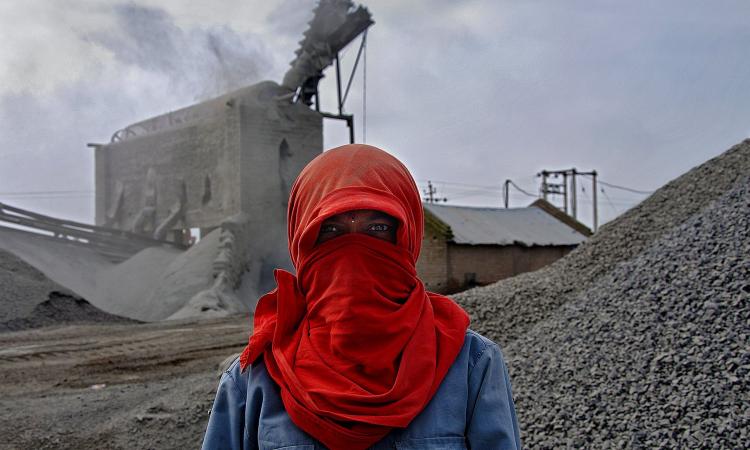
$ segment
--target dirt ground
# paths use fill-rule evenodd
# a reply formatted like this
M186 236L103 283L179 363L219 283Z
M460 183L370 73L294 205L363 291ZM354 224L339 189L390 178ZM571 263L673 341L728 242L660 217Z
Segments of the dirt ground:
M145 324L98 324L61 326L14 332L0 333L0 449L156 449L199 448L218 381L222 361L244 348L250 329L250 320L246 315L198 321L175 321Z

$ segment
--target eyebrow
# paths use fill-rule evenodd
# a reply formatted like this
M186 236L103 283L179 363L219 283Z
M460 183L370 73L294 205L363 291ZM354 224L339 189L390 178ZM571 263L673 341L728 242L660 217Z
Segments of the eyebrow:
M378 211L371 213L373 215L367 216L364 220L369 221L387 221L396 224L400 223L398 219L386 213ZM320 224L333 223L347 223L348 219L346 217L338 218L335 217L345 213L341 213L336 215L330 216L324 219Z
M379 212L375 213L373 213L371 217L370 215L370 220L384 219L388 220L399 221L394 217L385 213Z

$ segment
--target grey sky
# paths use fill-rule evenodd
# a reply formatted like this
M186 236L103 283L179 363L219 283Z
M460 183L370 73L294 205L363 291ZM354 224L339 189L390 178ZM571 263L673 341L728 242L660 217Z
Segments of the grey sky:
M376 23L369 31L367 58L367 142L391 151L406 163L419 181L434 180L440 194L455 204L500 205L499 187L506 178L535 193L539 185L535 173L542 169L596 169L604 181L650 191L750 135L750 2L742 1L434 1L366 1ZM0 169L0 201L72 219L90 221L93 217L93 155L86 142L107 142L114 131L130 123L193 103L229 89L265 79L280 81L309 18L314 1L215 0L211 1L145 0L126 2L85 0L17 1L0 4ZM606 221L644 197L605 187L600 196L601 221ZM358 138L362 138L362 73L360 69L346 108L355 114ZM345 144L347 135L342 124L326 121L326 146ZM325 109L334 110L334 75L332 71L322 84ZM522 206L533 200L514 191L511 205ZM344 54L344 67L351 67L357 43ZM591 223L588 205L579 206L585 223ZM62 194L7 194L67 190ZM437 181L493 187L480 189ZM582 202L592 193L586 182Z

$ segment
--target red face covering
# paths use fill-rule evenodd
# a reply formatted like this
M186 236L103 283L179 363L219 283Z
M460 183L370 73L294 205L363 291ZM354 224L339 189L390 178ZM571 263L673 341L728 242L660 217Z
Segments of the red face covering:
M392 156L376 148L364 145L348 145L322 153L304 169L293 186L289 201L288 224L290 254L298 276L279 269L275 271L277 288L260 299L254 316L254 332L240 359L243 370L262 354L269 374L279 386L282 400L289 415L296 425L332 449L366 449L397 427L406 427L431 399L461 348L469 320L465 312L447 297L425 291L415 269L423 232L423 213L419 192L407 169ZM315 246L320 226L326 218L343 212L362 209L379 210L396 218L399 224L396 244L363 234L345 234Z

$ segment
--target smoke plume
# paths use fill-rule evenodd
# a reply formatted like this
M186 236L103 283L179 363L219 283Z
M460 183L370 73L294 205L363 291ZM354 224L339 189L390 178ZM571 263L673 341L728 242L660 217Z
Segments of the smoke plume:
M238 32L226 26L181 26L165 10L128 3L98 11L102 15L94 20L89 15L70 20L71 25L50 23L45 25L56 25L59 53L39 52L39 56L30 56L23 69L18 68L5 79L28 80L26 84L0 86L0 148L3 154L0 169L0 201L45 213L88 222L93 221L93 151L84 145L90 142L107 142L115 131L131 123L172 110L269 78L276 62L266 44L258 35ZM35 53L42 43L29 43L29 49ZM103 24L95 28L90 24L99 22Z

